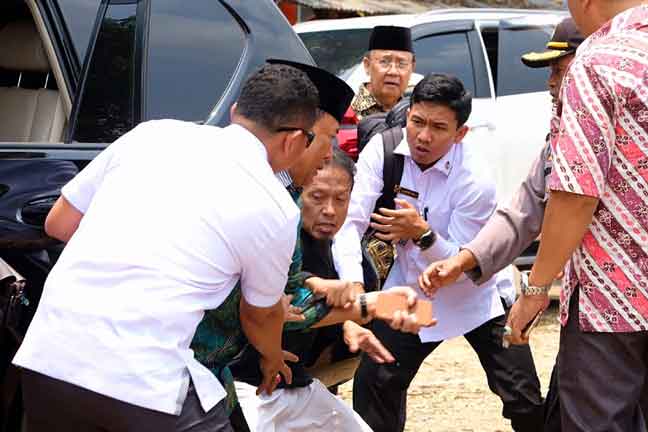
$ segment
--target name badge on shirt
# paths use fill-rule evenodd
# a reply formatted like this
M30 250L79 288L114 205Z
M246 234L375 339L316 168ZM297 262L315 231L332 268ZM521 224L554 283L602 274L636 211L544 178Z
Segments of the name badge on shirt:
M415 191L406 188L399 185L395 185L394 190L394 191L396 195L401 194L408 196L415 199L418 199L419 195L419 193Z

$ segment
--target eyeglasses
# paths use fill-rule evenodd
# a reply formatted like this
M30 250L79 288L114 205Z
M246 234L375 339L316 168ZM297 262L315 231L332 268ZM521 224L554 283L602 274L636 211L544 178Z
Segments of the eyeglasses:
M290 127L281 127L276 129L276 132L285 132L300 131L305 135L307 140L306 144L306 148L308 148L313 141L315 137L315 136L314 132L306 130L302 128Z
M384 57L379 59L375 59L381 69L386 71L389 70L392 64L397 68L395 69L402 71L407 70L411 66L412 62L406 60L398 59L394 59L390 57Z

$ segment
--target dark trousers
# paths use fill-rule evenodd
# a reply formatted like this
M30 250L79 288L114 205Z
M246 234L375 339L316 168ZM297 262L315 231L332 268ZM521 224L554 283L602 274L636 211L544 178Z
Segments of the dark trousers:
M207 430L217 432L231 432L225 413L223 401L205 415L194 391L189 391L180 417L129 404L65 382L25 369L22 376L24 405L26 413L27 428L29 432L137 432L145 430L160 432L175 432L179 418L184 418L185 422L181 426L183 431L199 432ZM204 418L206 417L212 420L208 425ZM225 418L225 424L221 419Z
M558 387L558 358L552 370L548 391L545 400L545 409L544 432L561 432L561 424L560 403Z
M558 386L558 364L556 360L551 376L548 392L545 401L545 413L544 432L562 432L561 423L560 401ZM647 428L648 430L648 377L647 375L642 391L640 402L642 411Z
M558 381L562 430L566 432L582 431L587 432L646 432L646 426L641 406L642 391L646 378L648 359L648 332L620 333L590 333L580 331L578 321L578 288L570 300L569 319L566 326L561 328L558 362Z
M403 431L406 419L406 407L407 389L425 358L437 348L442 342L422 343L417 335L408 334L393 330L382 321L375 321L373 327L374 333L395 357L397 361L391 364L376 364L364 354L354 379L353 394L353 407L375 432L396 432ZM542 431L542 425L544 409L540 392L540 385L529 346L513 346L508 349L501 348L503 329L506 322L506 314L488 322L464 335L477 354L486 374L489 388L500 397L503 403L503 416L510 419L514 430L520 432Z

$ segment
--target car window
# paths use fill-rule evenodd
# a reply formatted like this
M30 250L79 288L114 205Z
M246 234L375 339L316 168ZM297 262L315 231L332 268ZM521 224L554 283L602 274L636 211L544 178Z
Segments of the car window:
M83 63L89 43L92 31L96 18L100 4L100 0L58 0L58 3L77 55L80 63Z
M85 86L82 92L72 139L78 142L111 142L134 127L134 93L135 83L134 60L137 4L112 4L107 7L99 32L84 82Z
M505 28L500 30L499 38L497 83L496 96L503 96L542 91L546 91L547 70L543 68L536 69L527 67L520 60L522 54L532 51L543 51L555 27L548 25L539 27Z
M189 1L165 0L156 0L151 2L151 14L149 27L147 76L145 81L146 89L145 119L172 118L195 121L203 121L219 100L231 79L243 53L246 43L245 34L236 20L220 2L212 0L193 0Z
M424 38L417 39L414 43L414 50L416 54L416 63L415 72L422 75L426 75L430 73L445 73L453 75L460 79L468 90L475 94L475 81L472 61L466 32L456 32L429 36Z
M372 29L353 29L349 30L340 30L303 33L299 35L318 66L344 79L346 79L353 70L356 65L360 62L367 51L369 43L369 39Z

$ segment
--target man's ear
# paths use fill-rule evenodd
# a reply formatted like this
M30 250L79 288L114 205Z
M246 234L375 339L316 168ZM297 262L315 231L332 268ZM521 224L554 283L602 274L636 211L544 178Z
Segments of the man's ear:
M282 152L285 157L289 157L296 154L298 147L302 145L300 141L300 131L291 131L293 132L284 133L281 139L280 147Z
M233 119L236 111L237 106L237 102L236 102L231 106L230 111L230 122Z
M458 143L462 141L468 132L469 131L469 127L465 124L459 128L455 136L455 143Z
M364 70L367 76L371 75L370 74L370 70L369 69L371 60L369 59L370 53L369 53L363 57L363 64Z

